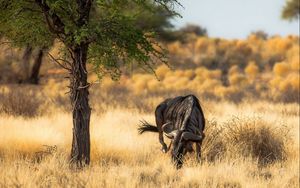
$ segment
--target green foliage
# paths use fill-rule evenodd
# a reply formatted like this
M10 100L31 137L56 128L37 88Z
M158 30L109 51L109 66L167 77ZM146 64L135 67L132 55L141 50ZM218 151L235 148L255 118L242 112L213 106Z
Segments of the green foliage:
M282 18L284 19L291 20L295 20L299 19L300 13L300 5L299 0L287 0L282 12Z
M14 46L22 47L28 45L26 44L31 44L31 46L50 46L54 38L53 34L49 32L49 31L43 17L41 16L41 12L38 7L34 4L27 1L12 1L0 0L0 24L1 22L0 31L0 36L4 37L11 40Z
M152 72L154 60L159 60L165 63L165 58L164 51L159 47L155 48L154 33L159 31L164 27L171 27L167 19L172 16L178 15L174 10L175 5L180 5L177 0L118 0L107 1L107 0L86 1L64 0L27 1L23 0L13 0L8 2L4 0L0 0L1 13L0 14L0 34L12 40L17 46L23 46L26 44L31 44L39 46L47 46L56 38L63 42L66 48L73 49L79 46L84 45L89 46L88 53L88 61L94 65L94 70L101 77L106 74L111 75L116 80L121 74L121 66L131 63L136 62L144 69ZM149 19L151 23L143 25L141 20ZM164 19L158 20L160 14L167 15ZM90 1L90 9L87 8ZM158 27L158 30L153 29Z
M127 15L133 15L134 22L137 26L139 28L150 32L154 32L158 34L158 39L163 40L168 40L168 35L171 30L173 26L170 21L173 17L177 15L177 14L166 10L165 8L159 5L153 5L149 0L146 5L147 5L148 9L145 9L133 3L130 3L128 7L124 9L124 13Z

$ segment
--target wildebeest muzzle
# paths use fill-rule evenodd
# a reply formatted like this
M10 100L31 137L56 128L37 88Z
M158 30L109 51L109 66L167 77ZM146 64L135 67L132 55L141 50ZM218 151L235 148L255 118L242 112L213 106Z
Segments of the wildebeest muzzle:
M198 135L188 131L182 130L171 130L173 129L173 125L171 123L167 123L162 126L164 133L168 138L173 139L172 158L172 160L175 164L177 168L180 168L182 166L183 162L183 157L191 148L191 144L194 142L201 142L203 138L203 136L202 135Z

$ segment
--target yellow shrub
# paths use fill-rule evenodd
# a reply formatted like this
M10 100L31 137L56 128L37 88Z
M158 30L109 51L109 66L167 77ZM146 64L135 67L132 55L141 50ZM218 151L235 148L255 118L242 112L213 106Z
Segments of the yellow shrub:
M232 65L234 66L231 66L228 73L230 74L228 75L236 74L240 72L239 67L236 65Z
M206 91L211 91L213 92L215 88L222 85L220 81L221 80L211 79L207 79L202 83L201 88L201 90Z
M274 76L276 77L270 80L270 84L272 88L278 88L279 84L282 80L282 78L278 76Z
M199 76L198 75L192 80L198 83L200 83L204 82L205 78L201 76Z
M163 88L162 83L159 81L155 79L151 79L153 80L150 80L147 84L148 89L154 91L162 90Z
M286 79L284 80L282 80L279 84L279 90L283 92L287 91L290 87L290 84L288 80Z
M188 88L192 90L197 90L198 86L199 88L201 84L202 83L198 81L194 79L194 80L189 81L187 85L187 89Z
M136 81L139 80L142 76L143 78L143 74L133 74L131 78L133 81Z
M9 86L4 85L0 85L0 93L6 94L12 90L8 87Z
M241 74L233 74L231 75L230 75L228 79L229 79L230 85L234 85L245 86L247 84L247 80L245 76Z
M299 91L300 87L300 79L299 74L291 74L287 79L289 83L294 90Z
M104 89L108 89L113 87L115 83L114 84L114 80L113 82L110 78L103 78L101 81L101 87Z
M259 69L255 62L251 61L251 63L250 61L248 65L245 69L245 72L248 76L252 78L256 77L259 71Z
M166 77L163 81L163 83L167 89L172 89L174 84L179 79L177 77L173 76L170 76Z
M207 76L211 79L220 79L222 75L222 71L218 69L219 70L215 70L209 71L209 76Z
M178 78L176 82L174 83L175 87L179 89L183 89L187 88L187 86L190 80L189 79L185 77L180 77L182 78Z
M138 80L135 82L133 86L135 88L133 88L135 93L140 93L144 92L147 88L147 82L145 80L139 79L141 80Z
M178 77L183 77L184 75L184 71L182 70L176 70L174 73L175 76Z
M156 69L156 73L159 79L163 80L168 72L169 72L170 69L165 65L162 65L160 66Z
M206 71L207 73L207 69L203 67L200 67L196 69L195 72L196 75L202 77L203 75L203 73L204 75Z
M209 44L209 40L205 37L199 37L196 42L195 45L196 50L200 51L201 52L207 51L205 50L208 48Z
M228 87L220 86L215 88L214 89L214 93L216 96L220 96L220 97L224 98L226 94L228 89L226 88Z
M195 74L193 70L187 70L185 71L184 72L184 76L188 78L188 79L192 79L195 75Z
M288 74L290 70L290 68L289 64L288 64L285 62L279 62L281 63L276 63L273 68L273 72L277 75L282 76L284 76Z
M290 63L291 67L291 69L295 71L299 71L300 70L300 66L299 57L294 57L291 61Z

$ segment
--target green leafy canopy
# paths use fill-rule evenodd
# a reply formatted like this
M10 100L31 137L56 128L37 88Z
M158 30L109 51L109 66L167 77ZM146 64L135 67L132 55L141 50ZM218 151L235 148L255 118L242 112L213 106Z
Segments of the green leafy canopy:
M282 14L282 18L288 20L295 20L299 19L300 13L300 4L299 0L286 0L286 3L284 7L283 6Z
M89 10L82 9L82 3L89 1L71 0L0 0L0 6L1 10L0 17L0 34L12 40L16 45L20 46L30 44L37 46L50 46L54 39L59 39L65 46L68 49L84 44L88 44L88 62L92 63L94 70L100 77L108 73L113 79L118 79L121 74L121 66L136 62L143 68L149 71L153 71L153 65L158 60L166 63L165 51L154 41L155 32L155 28L140 27L136 24L138 18L144 15L146 10L150 15L156 13L158 7L165 10L171 16L180 16L175 12L176 6L181 6L178 0L91 0L91 5ZM129 10L133 6L138 7L134 13L129 13L123 10ZM89 16L83 17L82 11L89 11Z

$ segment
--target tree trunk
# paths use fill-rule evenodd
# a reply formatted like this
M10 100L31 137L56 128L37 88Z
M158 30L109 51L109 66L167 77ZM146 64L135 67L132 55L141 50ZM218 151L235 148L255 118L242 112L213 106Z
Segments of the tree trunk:
M23 54L22 61L22 77L23 75L22 79L24 82L24 80L26 81L29 77L30 62L30 58L32 54L32 47L29 45L27 45Z
M72 53L73 62L71 70L70 87L71 85L71 99L73 118L73 136L71 154L71 163L81 166L88 165L90 162L90 135L89 130L91 109L89 105L88 97L89 93L88 89L90 84L87 81L87 73L86 66L87 56L88 44L82 44L77 46L70 49Z
M34 63L32 69L30 78L28 79L28 83L34 84L38 84L39 82L39 75L40 69L42 62L44 54L44 50L45 50L44 48L40 48L38 51L38 53L34 61Z

